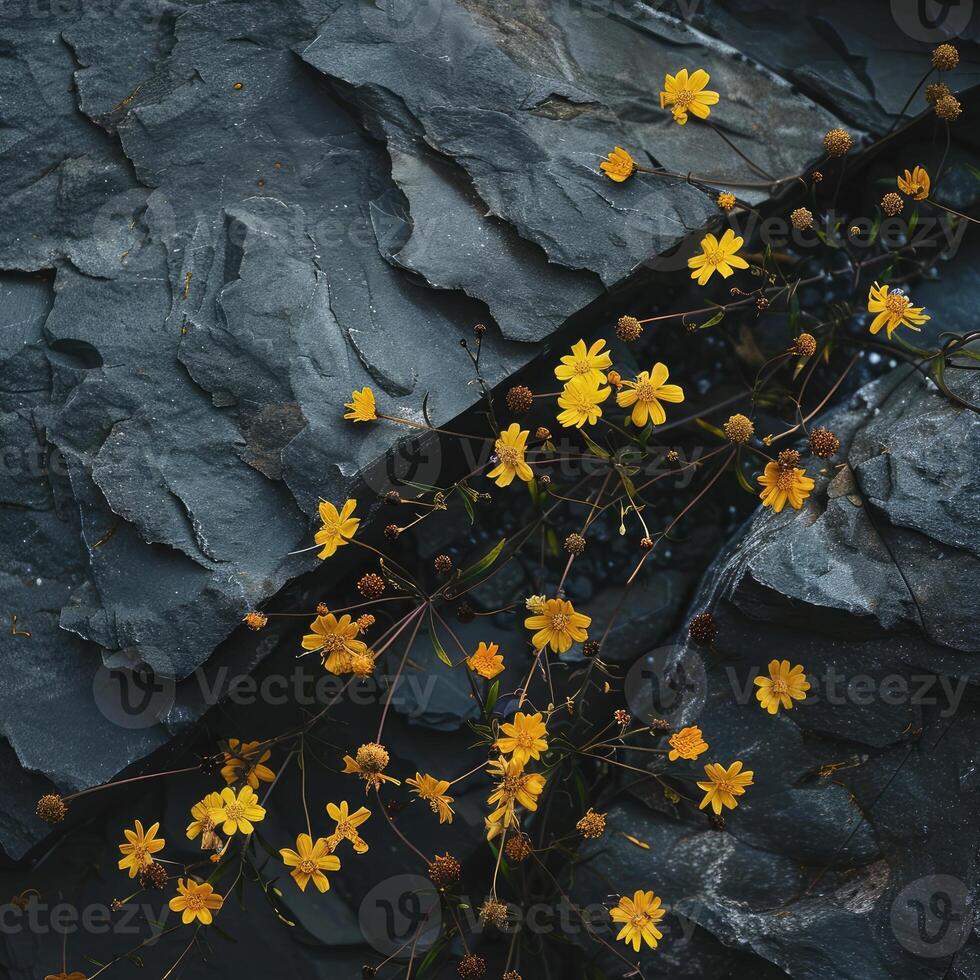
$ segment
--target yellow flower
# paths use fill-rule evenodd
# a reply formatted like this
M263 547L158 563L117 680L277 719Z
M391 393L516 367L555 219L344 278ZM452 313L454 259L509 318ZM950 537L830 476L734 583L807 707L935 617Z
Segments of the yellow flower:
M316 544L324 546L317 556L321 559L325 559L333 555L340 546L346 545L356 532L359 525L359 519L352 517L357 501L349 498L339 512L333 504L322 500L319 506L319 515L323 525L316 533L314 539Z
M885 326L889 340L898 326L905 326L917 331L931 317L922 313L923 308L911 306L911 299L900 290L891 291L888 285L881 286L876 282L870 287L868 301L868 311L877 314L870 326L870 331L874 336Z
M903 176L897 176L897 184L900 191L907 196L913 196L916 201L927 199L930 189L930 178L928 173L922 166L916 166L912 172L906 169Z
M272 782L276 774L264 764L271 758L271 750L260 753L260 741L255 741L243 743L231 737L228 741L228 751L223 752L225 764L221 770L221 774L229 786L245 777L247 784L254 789L258 788L260 782Z
M759 687L755 694L761 706L771 714L776 714L781 706L788 710L792 708L794 699L799 700L805 699L806 693L810 688L802 664L791 667L789 661L772 659L769 664L769 677L756 677L753 682Z
M577 612L570 601L558 598L545 600L541 612L526 618L524 624L527 629L536 631L531 639L535 649L540 650L548 645L554 653L565 653L575 642L582 642L588 638L587 628L591 623L591 617Z
M692 269L691 278L697 280L700 285L705 285L716 270L724 278L730 277L735 269L747 269L749 263L737 253L744 243L744 238L735 235L734 231L730 228L725 231L720 240L710 233L701 240L701 252L688 259L688 267Z
M616 182L624 182L633 175L636 169L636 163L628 152L617 145L600 164L600 169L612 180Z
M605 371L612 366L611 353L607 350L602 350L606 343L605 339L598 339L588 349L584 340L580 340L571 347L571 354L562 356L559 365L553 370L557 379L566 382L576 377L584 377L592 381L597 387L607 382Z
M738 804L735 797L744 794L745 787L753 784L753 771L742 772L742 761L735 761L727 768L717 763L708 763L704 768L708 781L697 781L698 787L705 791L705 796L698 808L703 809L710 803L715 814L720 815L724 806L733 810Z
M633 424L639 427L645 426L649 418L656 426L666 422L666 414L661 402L679 403L684 401L684 391L679 385L665 384L669 374L668 368L662 362L656 362L650 372L640 372L634 381L624 382L624 389L617 393L617 404L624 409L632 406L631 417Z
M314 844L310 834L302 833L296 837L296 850L282 848L279 852L285 865L293 869L290 874L300 889L304 892L311 879L319 892L323 893L330 889L329 880L323 871L336 871L340 869L340 860L332 854L327 838L319 837Z
M716 202L721 209L725 211L730 211L737 204L737 199L735 195L729 192L720 192L717 197Z
M494 480L499 487L506 487L514 480L515 476L525 482L533 480L533 472L525 461L524 456L529 430L521 430L519 424L515 422L510 425L507 430L502 431L495 443L495 452L498 462L496 466L486 474L488 478Z
M134 829L124 829L123 833L127 842L118 846L123 858L118 861L119 870L128 870L128 877L133 878L146 868L153 863L153 854L162 850L165 845L165 839L155 837L160 826L159 822L153 823L145 832L141 821L136 819Z
M486 802L494 808L487 819L487 839L492 840L508 827L517 825L515 809L518 804L534 812L537 808L537 799L546 784L546 777L541 774L526 773L522 764L513 759L498 758L489 763L488 772L499 780L495 789Z
M680 70L675 77L666 73L664 84L664 91L660 91L660 103L661 109L671 106L674 120L681 125L687 124L689 112L702 119L706 119L710 113L709 106L717 104L719 100L719 93L704 89L710 79L709 74L701 68L689 75L686 68Z
M406 780L406 784L413 787L413 791L422 799L428 801L433 812L438 814L440 824L453 822L454 813L450 805L454 798L445 794L450 786L449 781L438 779L430 775L423 775L417 772L415 777Z
M788 501L794 509L800 509L814 486L814 480L806 476L804 469L797 467L781 467L777 462L768 462L763 474L757 477L757 482L764 486L759 495L764 506L771 507L776 513L780 513Z
M466 661L469 668L486 679L491 679L504 671L503 657L498 653L499 645L494 643L488 644L481 641L476 650Z
M206 926L213 921L212 912L222 909L223 897L215 893L210 883L198 883L189 878L179 880L177 888L179 894L170 900L169 907L171 911L182 912L182 924L189 924L197 920Z
M377 420L376 404L374 393L370 387L365 387L361 390L352 392L350 403L345 403L344 407L352 411L345 413L344 418L358 422L368 422Z
M566 383L561 394L558 398L558 406L565 410L557 415L557 419L563 427L581 427L586 424L593 425L602 414L602 409L598 406L608 398L612 390L610 387L599 388L590 378L579 375Z
M540 712L531 715L518 711L512 723L504 723L499 727L504 736L496 739L495 748L503 755L509 755L523 766L531 759L538 760L541 753L547 751L546 727Z
M219 793L211 792L202 800L192 806L190 811L193 819L186 829L186 837L192 841L201 835L201 849L206 850L215 850L221 848L222 842L215 832L218 821L223 818L223 802Z
M547 597L543 595L536 595L528 597L525 601L525 605L526 609L535 614L540 614L544 612L547 606Z
M361 628L347 613L338 619L333 613L318 616L310 626L312 633L304 635L302 642L303 649L309 651L319 651L326 669L338 675L349 672L352 668L352 658L368 653L367 644L357 638Z
M708 745L704 742L701 729L697 726L690 726L672 734L669 739L671 750L668 755L669 761L677 761L678 759L693 760L708 749Z
M248 784L239 790L237 794L229 786L221 790L222 809L215 814L218 822L223 822L223 833L229 836L239 831L246 834L253 833L254 824L263 820L266 814L265 808L259 805L257 796L252 788Z
M367 853L369 845L362 839L356 828L365 822L371 815L369 810L362 806L356 812L350 813L347 801L342 801L339 805L332 803L326 804L326 811L328 815L336 824L334 832L328 838L329 847L332 852L342 840L347 840L352 843L354 851L359 854Z
M661 907L661 899L651 891L636 890L632 899L626 896L620 897L617 907L610 910L610 917L618 924L622 924L622 928L615 938L632 945L635 952L639 952L642 942L655 949L663 935L656 926L665 914L666 910Z
M365 793L371 788L379 788L385 780L400 786L400 781L392 777L385 775L383 771L389 763L390 757L384 746L374 742L369 742L361 745L356 752L356 759L346 754L343 759L345 768L341 771L346 774L356 773L366 782Z

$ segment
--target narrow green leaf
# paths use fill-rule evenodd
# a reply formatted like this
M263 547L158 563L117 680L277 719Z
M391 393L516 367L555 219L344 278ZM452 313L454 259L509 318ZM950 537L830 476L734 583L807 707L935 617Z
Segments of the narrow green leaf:
M593 440L589 436L583 429L581 432L582 437L590 451L599 458L606 459L610 459L610 453L601 447Z
M498 558L507 540L506 538L502 538L487 554L473 565L462 572L458 581L463 582L467 580L478 576L490 567Z
M451 660L445 650L438 636L434 617L430 610L429 621L429 633L434 651L439 659L446 665L450 667L454 666Z
M722 439L726 439L723 431L716 426L699 417L695 419L696 424L705 430Z

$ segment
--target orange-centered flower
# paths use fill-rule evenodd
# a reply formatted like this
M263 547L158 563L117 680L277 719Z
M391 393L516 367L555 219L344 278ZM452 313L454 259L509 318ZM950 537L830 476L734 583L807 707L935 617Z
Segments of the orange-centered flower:
M710 80L709 74L701 68L690 74L685 67L674 76L665 74L664 90L660 92L660 109L670 106L675 121L681 125L687 124L689 112L701 119L707 119L710 113L709 106L717 104L720 97L717 92L704 89Z
M505 669L502 655L498 653L499 647L496 643L487 644L481 641L476 650L466 661L469 668L486 679L492 679Z
M451 784L446 780L440 780L430 775L417 772L414 778L407 779L406 784L413 787L413 791L422 799L428 801L432 811L438 815L440 823L451 823L455 814L450 805L454 798L446 794Z
M930 178L928 173L922 166L916 166L912 172L906 169L903 176L897 176L897 184L901 192L907 196L911 196L916 200L923 200L928 197L930 189Z
M345 403L344 407L351 410L345 414L343 418L358 422L369 422L378 419L375 398L371 387L365 387L359 391L353 390L350 403Z
M600 169L612 180L616 182L623 182L630 178L636 170L636 163L628 152L617 145L600 164Z
M618 405L623 408L631 408L631 420L635 426L644 427L650 419L656 426L666 422L666 414L661 402L679 403L684 401L684 390L678 385L665 383L669 376L668 368L662 362L656 362L650 372L640 372L634 381L626 381L616 397Z
M796 510L800 509L814 487L814 480L806 476L805 470L799 467L784 467L775 462L768 462L763 474L757 477L757 481L763 488L759 495L764 506L772 508L774 512L780 513L787 503Z
M737 253L744 243L744 238L737 236L730 228L725 231L720 240L710 233L701 240L701 252L688 259L688 266L692 269L691 278L697 280L700 285L705 285L716 270L724 278L730 277L735 269L748 269L748 262Z
M900 325L916 331L931 317L922 313L923 307L915 307L911 305L911 299L900 290L891 290L888 285L881 286L876 282L870 287L868 301L868 311L877 314L870 325L871 334L876 334L885 326L889 340Z
M205 925L212 924L214 911L220 910L223 904L223 897L214 892L212 885L207 883L198 883L189 878L179 880L177 888L179 894L169 901L169 908L173 911L182 913L182 924L190 924L196 920Z
M225 787L221 792L222 808L216 815L218 821L222 823L223 833L229 836L237 832L248 834L253 832L255 823L262 822L267 812L258 802L258 797L250 786L246 785L236 793L231 787Z
M808 682L802 665L791 666L789 661L772 659L769 664L769 677L755 677L754 682L757 687L756 696L761 706L771 714L776 714L781 706L789 711L793 706L793 700L803 700L811 686Z
M503 735L496 740L495 747L503 755L511 755L513 759L524 765L531 759L538 760L541 753L547 751L546 727L540 712L531 715L518 711L515 715L513 722L504 723L499 727Z
M122 870L128 870L128 877L133 878L153 863L153 854L162 850L165 845L165 839L155 837L160 826L159 822L153 823L145 832L141 821L136 819L134 829L124 829L125 843L118 845L123 858L119 860L118 867Z
M343 840L349 841L353 846L354 851L359 854L367 853L369 845L362 839L357 829L362 824L370 817L371 813L367 808L363 806L351 813L347 801L343 801L339 804L328 803L325 808L328 815L335 823L335 830L328 838L329 846L331 851L335 850L339 843Z
M516 806L520 805L531 811L537 810L537 799L546 784L546 777L541 774L526 773L522 764L513 759L501 758L489 761L488 772L499 780L495 789L488 799L488 805L494 808L487 818L487 839L492 840L504 830L517 825Z
M576 612L571 602L558 598L544 600L539 612L526 618L524 624L527 629L535 631L531 641L536 649L540 650L547 646L555 653L565 653L575 642L582 642L588 638L587 628L591 623L591 617Z
M222 839L215 833L218 822L223 818L223 802L219 793L211 792L202 800L191 807L192 822L186 827L186 837L192 841L201 835L201 850L220 850L223 844Z
M524 457L529 430L522 430L516 421L500 434L495 443L495 454L498 464L486 474L488 478L495 481L499 487L505 487L511 484L515 477L525 482L533 480L533 472L525 461Z
M727 768L717 763L710 763L704 766L707 781L697 781L698 787L705 791L705 796L698 808L703 809L710 804L715 814L720 815L724 807L734 809L738 804L735 797L744 794L745 787L753 784L753 771L742 771L743 762L735 761Z
M228 741L228 751L224 752L224 765L221 770L222 776L229 785L233 784L244 778L253 789L257 789L260 782L272 782L276 774L264 764L271 758L271 750L260 751L260 741L244 742L231 737Z
M320 837L314 842L309 834L301 833L296 837L296 849L282 848L279 852L285 865L291 868L290 874L300 889L304 892L311 879L319 892L323 893L330 889L329 880L323 871L338 871L341 865L339 858L332 854L329 842L326 838Z
M316 617L309 628L313 631L302 638L303 650L320 652L325 669L335 674L343 674L352 671L354 658L368 655L367 644L357 638L360 628L357 622L353 620L349 614L345 614L338 619L332 612Z
M661 907L662 901L651 891L636 890L631 900L627 895L620 897L618 905L610 911L611 920L623 926L616 938L632 946L635 952L639 952L642 942L655 949L663 935L656 925L665 916L665 910Z
M708 745L704 742L701 729L697 726L684 728L672 734L669 739L671 750L668 754L669 761L677 761L678 759L693 760L708 749Z
M319 515L323 525L316 533L314 539L316 544L322 546L322 550L317 554L320 559L325 559L333 555L340 546L346 545L356 532L359 525L359 519L351 517L358 503L353 499L348 499L340 511L331 503L322 500L319 505Z
M571 354L560 357L560 363L554 370L556 378L566 383L576 377L589 378L597 387L606 383L607 378L605 372L612 366L611 353L603 349L607 342L600 338L587 348L584 340L580 340L571 347Z
M557 400L558 406L564 410L557 415L557 421L564 427L581 427L586 424L594 425L602 414L601 403L607 399L613 390L609 387L599 388L589 376L577 376L567 382Z

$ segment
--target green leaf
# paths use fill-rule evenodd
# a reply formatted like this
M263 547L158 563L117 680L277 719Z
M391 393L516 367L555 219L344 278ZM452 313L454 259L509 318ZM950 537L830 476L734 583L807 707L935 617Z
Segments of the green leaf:
M582 437L588 448L593 454L602 459L610 459L610 453L593 441L584 430L580 430Z
M430 609L429 620L429 633L434 651L439 659L446 665L451 668L454 666L452 662L439 639L433 614Z
M722 430L716 426L699 417L695 418L695 423L705 430L722 439L727 441L727 438Z
M485 707L485 716L489 718L497 702L499 696L500 682L497 678L490 687L486 700Z
M553 556L557 556L559 553L559 546L557 534L554 527L549 527L546 532L546 541L549 552Z
M475 523L475 515L471 500L468 493L461 485L458 489L465 509L471 525Z
M708 320L701 324L698 329L702 330L707 329L716 325L724 319L726 310L722 309Z
M910 239L918 224L919 218L919 214L917 209L914 209L908 223L908 234Z
M461 583L469 579L475 578L481 574L494 564L506 544L507 538L502 538L487 554L473 565L463 571L457 581Z
M757 496L759 491L757 487L753 487L749 482L742 469L740 457L736 459L735 470L739 484L745 490L752 496Z

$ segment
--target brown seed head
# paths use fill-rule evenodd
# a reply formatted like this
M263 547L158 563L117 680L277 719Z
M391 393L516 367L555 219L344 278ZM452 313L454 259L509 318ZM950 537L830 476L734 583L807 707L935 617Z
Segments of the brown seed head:
M632 316L625 315L618 318L616 329L616 334L619 339L625 342L633 342L640 338L643 332L643 326L638 319Z
M577 822L576 828L584 839L596 839L602 836L605 831L606 818L606 814L596 812L590 808L588 812Z
M813 215L811 211L803 206L792 211L790 217L792 223L795 228L799 230L804 230L810 228L813 223Z
M950 71L956 68L959 63L959 53L956 47L948 43L942 43L935 48L932 54L932 63L935 68L940 71Z
M462 980L474 980L485 975L486 969L486 962L484 958L475 954L467 953L460 961L457 966L457 971Z
M398 505L402 502L402 498L400 494L397 490L389 490L384 494L383 499L386 504L393 506Z
M733 444L742 444L748 441L752 436L754 432L754 425L750 419L743 414L733 414L726 422L723 427L724 434Z
M395 524L387 524L384 529L384 534L387 539L392 541L397 540L402 532L402 528Z
M479 919L485 924L493 925L501 928L507 924L508 916L508 906L504 903L489 897L488 897L482 905L479 911Z
M443 889L457 882L461 875L461 866L457 859L448 853L441 856L437 855L429 865L428 870L429 877L438 888Z
M505 845L505 853L509 859L514 863L520 863L530 856L532 848L529 839L526 834L522 833L509 837Z
M721 832L726 829L726 821L724 816L711 814L709 816L709 825L713 830Z
M938 82L927 85L925 91L925 97L928 104L934 107L942 97L952 94L946 83Z
M717 198L717 204L719 208L726 212L731 210L737 202L736 196L729 192L721 192Z
M577 556L582 554L586 547L586 540L580 533L572 532L566 538L564 544L565 549L568 554Z
M389 754L383 745L375 742L370 742L361 745L358 749L355 758L360 769L372 773L381 773L388 765L390 761Z
M819 170L812 172L811 177L814 183L820 183L823 179L823 173Z
M535 438L539 440L546 441L552 437L549 429L543 426L539 426L535 432Z
M356 621L360 631L363 632L373 626L376 620L374 615L366 613L358 617Z
M830 430L824 427L820 427L812 430L809 437L809 444L810 452L815 456L822 458L828 458L834 456L840 448L839 438Z
M661 733L665 733L670 731L670 723L665 719L654 718L649 722L649 727L652 732Z
M676 463L679 459L679 455L676 450L670 449L672 450L668 450L665 457L667 462L672 463Z
M441 553L434 558L433 562L433 566L436 572L440 574L447 574L451 572L454 566L452 558L448 554Z
M384 594L386 588L384 579L376 573L371 572L366 574L360 578L357 584L358 591L365 599L372 600L379 598Z
M465 624L473 621L475 617L475 612L471 605L464 599L457 607L455 613L457 620L461 623Z
M600 644L598 640L592 639L588 639L583 643L582 650L583 654L587 657L597 657L600 651Z
M523 980L522 976L515 970L509 970L502 975L502 980Z
M902 212L904 208L904 200L897 192L889 192L884 195L880 203L882 211L889 217L894 216Z
M817 346L816 340L813 335L803 332L794 340L792 348L793 353L800 357L810 357L816 352Z
M617 724L624 728L628 727L632 719L630 714L624 709L621 708L614 711L614 719Z
M935 105L935 113L938 118L948 121L954 121L959 117L962 111L962 107L958 99L950 93L940 98Z
M694 616L689 625L689 636L696 643L703 646L710 646L718 636L718 626L716 620L710 612L705 611Z
M825 150L830 156L837 157L844 156L851 148L853 144L852 136L844 130L840 128L835 128L828 131L824 137L823 143Z
M777 462L780 469L784 471L790 470L798 466L800 459L800 454L797 450L787 449L780 452L777 457Z
M142 870L139 877L139 881L142 888L147 889L161 889L165 888L169 880L169 876L164 866L158 862L154 861Z
M67 806L61 796L57 794L44 794L37 803L36 811L39 818L50 824L57 824L64 820L67 812Z
M533 391L525 385L519 385L510 388L507 392L505 399L508 410L513 414L523 414L530 410L533 405Z
M654 542L652 538L648 536L644 536L640 541L640 546L641 550L650 551L654 546Z
M474 325L473 332L477 339L482 338L486 334L487 328L485 324L481 323L476 323L478 324Z

